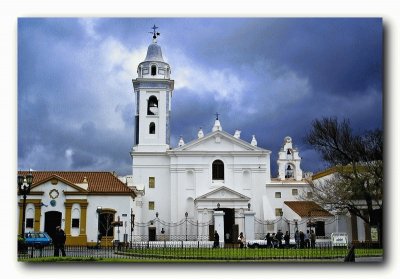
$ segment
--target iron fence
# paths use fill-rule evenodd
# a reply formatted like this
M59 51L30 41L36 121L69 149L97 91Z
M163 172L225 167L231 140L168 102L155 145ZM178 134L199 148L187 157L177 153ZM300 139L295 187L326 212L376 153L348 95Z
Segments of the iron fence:
M242 248L234 244L230 245L221 243L219 248L214 248L214 243L211 241L139 241L131 243L118 243L108 246L101 247L79 246L65 246L66 256L79 259L91 258L92 260L99 259L130 259L138 261L146 261L150 260L165 261L183 260L196 261L215 261L219 262L230 261L249 261L253 262L272 261L316 261L343 262L344 258L348 252L348 247L333 247L329 244L322 245L316 248L310 248L302 249L294 247L268 248L252 248L246 247ZM28 247L26 250L18 252L18 259L54 257L54 246L47 246L42 248ZM356 257L371 256L383 256L383 250L375 243L357 243L356 248Z

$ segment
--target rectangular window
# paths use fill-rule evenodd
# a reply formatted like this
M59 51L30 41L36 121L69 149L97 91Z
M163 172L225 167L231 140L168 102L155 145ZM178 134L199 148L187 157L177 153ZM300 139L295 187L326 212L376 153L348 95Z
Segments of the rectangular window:
M153 201L149 201L149 210L154 210L155 206L155 202Z
M312 198L312 192L307 192L307 198Z
M267 224L267 232L274 232L275 231L275 227L274 224Z
M73 218L72 221L72 228L79 228L79 219L77 218Z
M149 177L149 188L155 188L155 177Z
M282 208L275 208L275 215L278 217L282 216L283 210L282 212Z
M298 189L292 189L292 194L293 196L297 196L298 194Z
M32 218L26 218L26 228L33 228L33 223L34 219Z
M275 192L275 198L281 198L281 192Z

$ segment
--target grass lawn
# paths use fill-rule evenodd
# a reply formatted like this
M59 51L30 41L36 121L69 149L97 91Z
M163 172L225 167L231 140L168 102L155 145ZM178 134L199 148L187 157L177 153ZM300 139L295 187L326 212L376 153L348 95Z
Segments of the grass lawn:
M19 259L22 262L91 262L108 262L113 263L134 262L143 263L147 262L152 263L162 262L177 263L198 263L245 262L338 262L342 261L347 253L347 249L342 248L330 249L238 249L226 249L222 248L216 249L198 248L192 248L188 249L182 248L152 248L148 249L130 249L118 252L110 255L111 257L76 257L46 257ZM383 256L383 249L356 249L356 257L379 256Z
M227 259L238 260L252 260L275 259L322 259L339 258L344 257L347 253L347 249L343 248L337 248L333 249L329 248L325 249L267 249L263 248L259 249L214 249L200 248L196 249L168 248L156 248L154 249L134 249L125 251L120 253L125 256L131 255L139 257L170 258L175 258L180 259L184 258L189 259L212 259L223 260ZM356 256L360 257L365 256L379 256L383 254L383 249L356 249Z

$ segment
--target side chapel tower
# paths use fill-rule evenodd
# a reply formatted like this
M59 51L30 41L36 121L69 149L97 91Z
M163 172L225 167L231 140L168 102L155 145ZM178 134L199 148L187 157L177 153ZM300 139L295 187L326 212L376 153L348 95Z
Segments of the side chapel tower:
M277 163L278 163L279 179L282 180L292 180L301 181L303 176L302 171L300 167L301 159L297 150L293 146L291 137L287 136L284 140L283 146L278 154L279 156Z
M174 81L170 79L171 68L169 64L164 61L162 54L161 48L157 43L157 37L161 34L155 31L158 27L153 25L153 40L148 48L145 60L138 65L137 72L138 75L136 79L132 80L136 104L135 120L134 151L143 152L149 151L154 152L164 152L169 149L170 141L170 122L171 100L174 87Z

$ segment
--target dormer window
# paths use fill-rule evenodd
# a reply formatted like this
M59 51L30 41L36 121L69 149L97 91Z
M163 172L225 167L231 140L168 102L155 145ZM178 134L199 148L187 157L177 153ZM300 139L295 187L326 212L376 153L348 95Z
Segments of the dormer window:
M151 68L151 75L154 76L157 74L157 69L156 65L152 65Z
M155 96L151 96L148 101L148 106L147 115L158 115L158 101L156 97Z

